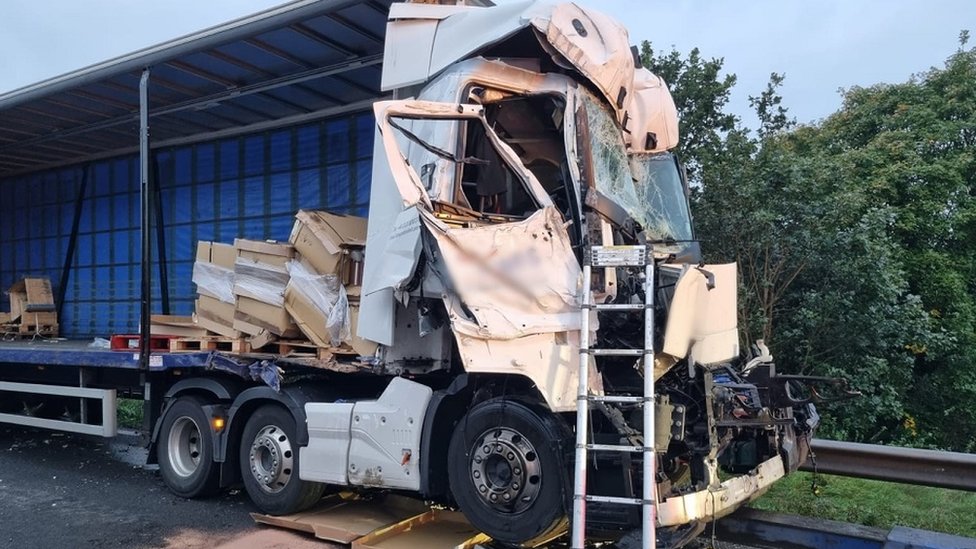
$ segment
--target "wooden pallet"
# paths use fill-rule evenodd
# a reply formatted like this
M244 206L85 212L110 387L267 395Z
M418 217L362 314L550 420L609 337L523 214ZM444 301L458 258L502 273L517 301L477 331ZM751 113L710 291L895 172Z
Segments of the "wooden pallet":
M252 347L249 345L246 352L264 354L270 354L282 356L306 356L310 357L317 356L317 352L318 348L312 343L308 341L298 340L289 340L277 340L266 344L260 347Z
M26 337L37 335L40 335L48 337L57 337L59 330L59 324L48 325L46 324L35 325L27 323L19 324L18 331L19 335Z
M0 325L0 333L4 340L15 340L36 337L57 338L59 334L59 325L39 325L41 326L29 325L11 324L9 325Z
M301 340L278 340L259 347L251 347L245 352L257 354L266 354L292 358L309 358L324 361L332 361L337 355L347 356L345 355L354 356L357 354L350 349L322 348L309 341Z
M117 334L111 336L110 343L110 349L117 351L138 351L140 347L141 334ZM178 336L150 335L150 352L168 352L170 348L170 341Z
M248 346L245 340L241 338L211 337L193 338L186 338L180 337L169 340L169 352L195 352L216 351L234 353L238 353L247 352Z

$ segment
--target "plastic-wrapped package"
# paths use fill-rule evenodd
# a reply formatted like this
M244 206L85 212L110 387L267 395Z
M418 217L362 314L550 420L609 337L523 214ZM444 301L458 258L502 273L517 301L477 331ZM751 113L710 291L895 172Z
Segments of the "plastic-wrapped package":
M289 279L288 273L284 268L239 257L235 263L235 277L233 291L235 295L248 297L264 303L280 307L284 306L284 291Z
M331 274L319 275L300 262L293 260L287 263L287 268L290 279L288 283L288 292L310 305L321 314L322 319L315 320L295 317L299 324L311 339L326 339L309 334L306 330L311 330L316 335L327 333L329 342L336 347L351 339L351 327L349 305L345 289L336 275ZM323 318L325 326L311 324L320 324Z
M207 295L223 302L233 304L235 300L234 292L235 276L234 270L211 263L198 261L193 265L192 280L197 286L199 294Z

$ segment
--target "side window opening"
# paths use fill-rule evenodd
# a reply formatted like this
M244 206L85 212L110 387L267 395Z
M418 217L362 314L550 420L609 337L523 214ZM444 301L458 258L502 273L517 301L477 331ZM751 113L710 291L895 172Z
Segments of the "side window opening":
M465 142L465 162L462 169L461 182L464 197L471 208L483 214L511 216L523 219L537 210L538 206L523 182L504 161L489 140L482 125L468 123Z
M524 165L535 175L558 209L569 219L572 200L572 187L563 136L564 103L559 99L549 96L516 97L485 105L486 120L499 137L515 151ZM512 197L517 204L518 197Z

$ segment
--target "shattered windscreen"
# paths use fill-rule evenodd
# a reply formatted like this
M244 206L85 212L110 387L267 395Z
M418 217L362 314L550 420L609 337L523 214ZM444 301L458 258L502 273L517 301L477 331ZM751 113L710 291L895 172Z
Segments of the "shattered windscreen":
M673 156L669 153L649 155L644 153L629 159L620 129L609 110L599 99L588 93L582 93L589 131L595 187L604 196L618 205L646 231L649 239L682 241L692 239L690 216L682 182Z
M660 240L688 241L693 239L691 220L683 183L674 156L668 152L661 154L634 154L631 160L631 166L634 174L636 193L639 198L639 203L644 205L646 223L640 222L650 237Z

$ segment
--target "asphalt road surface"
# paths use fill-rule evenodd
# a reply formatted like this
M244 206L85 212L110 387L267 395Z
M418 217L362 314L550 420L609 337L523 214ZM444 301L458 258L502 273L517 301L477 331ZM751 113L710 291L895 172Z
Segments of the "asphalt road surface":
M336 547L301 535L255 525L248 513L254 510L244 491L234 491L206 500L186 500L173 495L165 487L157 472L144 466L146 451L126 437L111 440L13 427L0 426L0 547L30 549L113 548L197 548L288 549Z
M333 549L341 546L323 542L306 535L255 524L248 514L255 510L243 490L231 491L210 499L188 500L175 496L168 491L154 467L145 466L146 451L133 436L105 439L0 425L0 548L35 549L113 548L222 549ZM715 549L741 549L733 544L715 543ZM698 548L714 546L704 537Z

